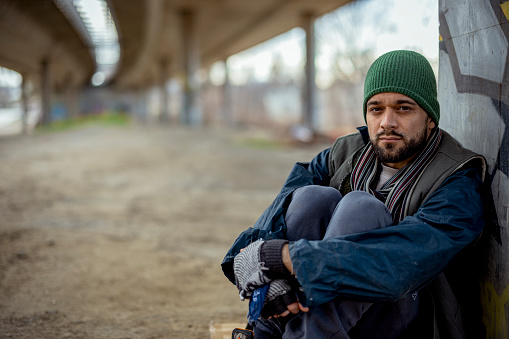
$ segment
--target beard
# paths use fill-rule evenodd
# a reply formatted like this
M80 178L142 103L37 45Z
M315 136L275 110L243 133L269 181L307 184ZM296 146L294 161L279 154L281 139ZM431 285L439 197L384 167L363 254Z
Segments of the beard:
M374 152L378 159L383 163L398 163L406 160L421 152L425 147L427 143L427 127L424 127L422 131L413 138L408 139L408 137L404 135L391 130L377 133L374 139L370 139ZM398 147L392 144L387 144L384 148L379 145L381 135L382 136L399 136L404 143L402 146Z

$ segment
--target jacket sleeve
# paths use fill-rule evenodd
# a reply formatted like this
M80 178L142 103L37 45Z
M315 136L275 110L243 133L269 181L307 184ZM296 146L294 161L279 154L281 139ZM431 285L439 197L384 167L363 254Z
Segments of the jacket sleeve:
M395 300L414 292L424 286L442 271L445 267L459 252L478 238L484 226L483 207L481 196L481 180L477 169L471 168L454 173L433 193L414 215L406 217L399 224L382 229L318 241L301 240L290 243L290 253L295 274L304 291L307 305L319 305L340 296L358 300L373 301L386 301Z
M226 254L221 265L223 272L228 279L233 283L235 282L233 271L233 260L240 250L256 240L262 238L267 240L272 239L281 239L286 238L286 224L284 218L293 193L297 189L309 185L317 185L328 186L330 180L327 166L330 149L325 149L312 159L311 163L296 163L285 182L281 190L272 203L262 214L253 227L249 228L240 234Z

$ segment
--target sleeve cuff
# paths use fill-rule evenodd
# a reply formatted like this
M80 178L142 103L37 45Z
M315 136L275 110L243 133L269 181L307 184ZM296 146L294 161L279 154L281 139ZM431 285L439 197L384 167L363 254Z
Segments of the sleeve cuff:
M269 278L273 279L286 277L291 274L286 268L283 263L282 258L282 247L289 242L286 240L276 239L274 240L269 240L264 242L260 250L260 257L261 261L265 263L265 267L269 269L266 274Z

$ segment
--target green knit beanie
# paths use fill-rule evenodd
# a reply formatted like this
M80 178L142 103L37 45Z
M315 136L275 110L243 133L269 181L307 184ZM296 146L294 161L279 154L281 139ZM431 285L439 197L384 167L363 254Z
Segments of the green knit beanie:
M424 110L435 123L437 128L440 117L440 109L437 97L437 88L436 79L431 66L426 58L422 55L413 51L403 50L397 50L386 53L373 62L367 73L364 85L364 101L363 105L364 119L366 120L367 101L374 95L385 92L393 92L402 94L411 98Z

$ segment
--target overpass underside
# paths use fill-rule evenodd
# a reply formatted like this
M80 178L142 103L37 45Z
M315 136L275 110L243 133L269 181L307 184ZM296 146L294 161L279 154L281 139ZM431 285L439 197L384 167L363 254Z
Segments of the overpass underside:
M314 67L315 40L313 29L314 19L351 1L311 0L264 0L256 1L242 0L149 0L106 0L117 31L120 54L116 71L103 87L119 92L143 93L147 89L159 87L161 91L160 116L169 117L168 95L165 85L170 78L178 79L182 85L184 98L179 120L186 124L202 124L202 112L198 74L199 69L207 69L216 61L224 61L230 56L294 28L301 27L306 31L306 51L305 81L302 89L305 107L301 120L311 128L313 124L313 108L315 104ZM25 85L29 83L34 90L29 90L23 85L26 101L35 93L41 98L42 123L51 122L50 108L56 99L65 106L71 117L79 114L78 102L80 93L90 85L90 81L98 66L94 36L88 32L79 12L70 1L48 0L0 0L0 65L22 73Z

